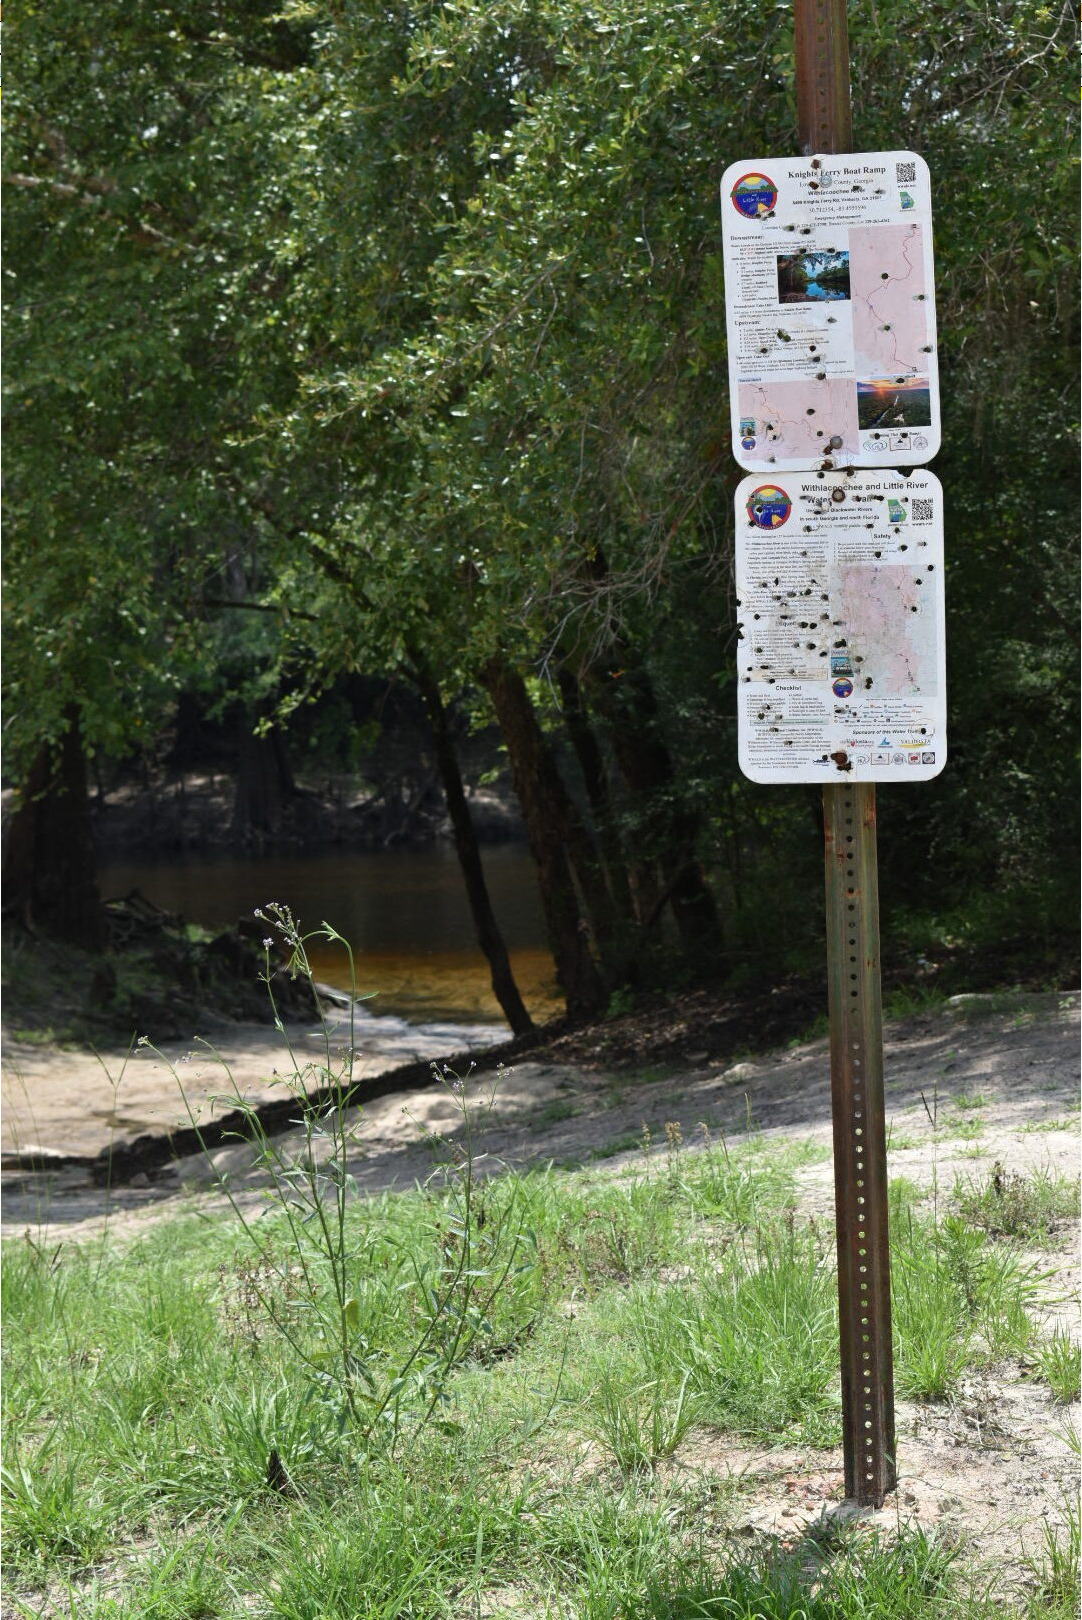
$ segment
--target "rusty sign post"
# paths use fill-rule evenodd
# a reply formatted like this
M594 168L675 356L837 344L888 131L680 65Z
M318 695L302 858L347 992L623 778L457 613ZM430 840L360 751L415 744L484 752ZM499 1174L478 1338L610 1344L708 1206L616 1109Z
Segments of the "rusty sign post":
M878 1507L896 1484L894 1406L879 941L875 785L857 782L823 787L824 808L831 1079L835 1174L845 1489L848 1499ZM799 139L804 156L850 152L853 146L846 0L794 0L795 46Z
M926 466L941 444L930 177L924 158L911 150L853 152L845 0L794 0L800 157L754 155L730 163L720 179L733 459L749 474L734 491L734 559L738 625L738 746L741 771L756 783L823 783L827 933L845 1480L847 1497L879 1507L896 1482L875 804L877 782L923 782L939 774L946 761L942 487Z

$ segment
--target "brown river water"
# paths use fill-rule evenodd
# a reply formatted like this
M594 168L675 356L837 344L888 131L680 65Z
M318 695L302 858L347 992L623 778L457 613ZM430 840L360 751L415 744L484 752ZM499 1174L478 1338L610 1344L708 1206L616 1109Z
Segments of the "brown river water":
M502 1015L492 992L487 962L477 945L457 859L452 848L439 846L372 853L344 852L246 859L210 857L110 863L101 873L104 896L122 896L136 888L156 904L210 930L227 927L271 901L287 904L307 935L328 921L353 948L358 994L373 996L366 1010L416 1023L499 1021ZM534 1017L551 1017L561 1009L532 860L522 845L499 845L484 852L485 877L523 998ZM350 989L349 959L343 948L312 938L306 947L317 979L341 989Z

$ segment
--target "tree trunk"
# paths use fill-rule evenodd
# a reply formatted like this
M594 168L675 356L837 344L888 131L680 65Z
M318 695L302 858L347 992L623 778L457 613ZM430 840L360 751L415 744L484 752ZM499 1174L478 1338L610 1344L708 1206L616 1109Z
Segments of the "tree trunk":
M426 707L433 731L437 762L455 838L456 849L479 944L489 963L493 991L515 1036L533 1033L534 1026L517 987L506 947L490 901L475 829L469 809L448 716L437 682L424 659L413 649L414 677Z
M636 915L628 875L628 866L617 830L609 780L601 748L584 706L580 681L568 667L562 665L558 672L562 716L581 770L599 847L603 871L615 914L624 933L629 936L634 932Z
M671 907L685 953L692 959L720 953L723 943L716 905L694 853L700 816L682 804L672 758L663 739L659 709L648 674L627 645L621 644L590 681L597 708L608 723L617 761L628 786L641 807L644 852L658 861L662 876L662 891Z
M256 719L249 710L238 708L237 713L238 762L232 825L233 834L247 842L261 843L266 836L275 834L280 828L284 803L296 791L282 735L274 729L267 735L257 736L254 731Z
M510 758L515 789L522 808L532 852L538 868L541 896L559 981L571 1015L579 1017L595 1014L604 1002L605 987L590 945L590 914L586 902L587 884L596 891L597 883L589 869L592 849L537 722L525 683L519 674L499 658L491 660L481 673L481 682L490 695Z
M71 704L66 711L67 729L58 743L41 747L19 796L19 804L9 828L4 861L4 909L29 926L65 943L93 950L103 948L107 941L106 919L101 903L87 783L87 773L78 710Z

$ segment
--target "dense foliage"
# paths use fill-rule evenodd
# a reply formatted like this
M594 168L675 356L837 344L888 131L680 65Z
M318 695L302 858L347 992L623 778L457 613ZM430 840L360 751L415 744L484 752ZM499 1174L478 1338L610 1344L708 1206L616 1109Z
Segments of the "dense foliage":
M668 906L686 963L732 974L776 967L779 937L797 949L819 927L816 790L755 788L736 772L728 414L717 179L733 158L795 148L791 8L732 0L583 0L294 3L106 4L93 15L64 0L9 24L16 67L7 116L9 410L8 768L15 782L76 714L87 746L119 754L160 728L182 690L238 703L248 728L303 705L349 670L399 672L429 691L495 705L541 864L554 939L590 936L596 983L564 953L565 988L584 1005L643 971ZM947 490L953 764L934 785L881 794L883 880L893 900L959 934L976 923L1026 953L1071 925L1064 852L1074 799L1074 336L1071 12L1002 0L956 9L937 0L862 0L850 8L856 145L922 150L935 180L945 448L935 467ZM541 850L541 825L558 828L563 852Z

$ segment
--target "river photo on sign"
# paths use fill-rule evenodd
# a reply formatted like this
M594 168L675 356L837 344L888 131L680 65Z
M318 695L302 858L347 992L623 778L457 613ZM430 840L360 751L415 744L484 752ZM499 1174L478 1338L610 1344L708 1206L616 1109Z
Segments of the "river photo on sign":
M838 301L850 299L849 253L845 252L801 252L794 255L777 255L778 292L780 302L787 303Z

